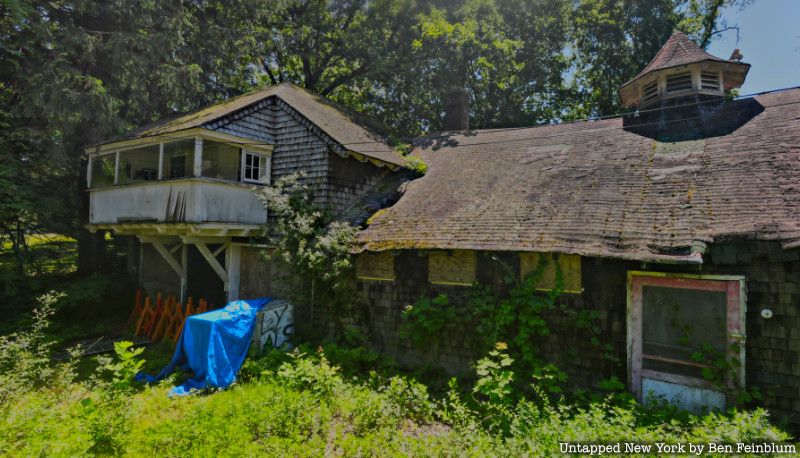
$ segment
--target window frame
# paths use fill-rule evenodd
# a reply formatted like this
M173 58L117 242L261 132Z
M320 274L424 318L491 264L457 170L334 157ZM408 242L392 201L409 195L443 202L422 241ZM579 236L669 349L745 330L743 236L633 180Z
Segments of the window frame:
M270 183L271 169L271 155L241 147L240 152L241 157L240 172L240 181L246 183L267 185ZM264 171L264 178L259 179L247 178L246 173L247 168L246 164L248 156L250 157L259 159L259 167L258 165L259 175L262 168ZM252 161L249 169L253 170Z

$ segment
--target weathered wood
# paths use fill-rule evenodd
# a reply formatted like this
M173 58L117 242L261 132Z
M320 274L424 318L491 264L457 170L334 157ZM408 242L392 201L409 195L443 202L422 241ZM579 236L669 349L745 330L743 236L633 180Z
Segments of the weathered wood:
M428 253L429 277L429 283L434 284L447 285L468 286L472 285L476 279L476 252L471 250L455 250L451 251L432 251Z
M186 271L184 267L178 262L170 251L165 248L161 241L156 238L142 238L142 242L147 243L151 243L154 247L161 255L165 260L182 279L186 277Z
M563 291L569 293L579 293L582 291L581 274L581 257L578 255L570 254L536 253L526 252L520 254L520 273L522 278L532 272L536 271L540 262L545 262L545 266L541 276L536 284L536 289L547 290L552 290L556 285L556 273L560 268L563 280Z
M90 204L92 209L89 224L140 224L156 222L173 222L247 224L261 225L267 222L267 212L252 190L252 186L242 183L221 181L208 178L183 178L179 179L137 183L116 187L108 187L93 189L90 193Z
M359 280L372 281L392 281L395 279L394 260L394 253L387 251L383 252L373 253L366 252L358 254L355 258L356 275Z
M202 161L203 143L203 139L200 137L195 137L194 150L193 175L195 177L202 177Z
M199 242L193 243L201 254L206 260L212 268L227 286L229 279L228 273L226 272L225 268L221 265L208 248L205 243ZM226 287L226 292L229 289Z
M231 301L239 299L241 259L241 246L228 243L226 250L226 265L228 277L227 288L228 293L227 300Z

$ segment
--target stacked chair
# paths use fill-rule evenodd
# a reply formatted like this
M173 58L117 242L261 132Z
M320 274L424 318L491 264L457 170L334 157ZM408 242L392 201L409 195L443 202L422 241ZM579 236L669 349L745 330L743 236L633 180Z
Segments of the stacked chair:
M176 343L189 316L207 312L210 308L206 300L201 298L195 306L191 297L187 299L185 308L172 294L165 299L159 291L154 304L150 297L143 297L142 290L137 290L134 307L126 325L126 329L131 328L136 336L146 336L152 343L164 339L171 339Z

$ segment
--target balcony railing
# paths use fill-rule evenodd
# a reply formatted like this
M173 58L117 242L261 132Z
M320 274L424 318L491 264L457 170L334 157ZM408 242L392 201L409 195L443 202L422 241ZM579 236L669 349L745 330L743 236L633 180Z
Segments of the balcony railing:
M107 145L89 155L87 178L90 194L90 224L111 224L137 222L162 222L262 224L266 222L266 212L252 189L252 184L269 184L271 146L257 145L244 139L230 138L206 131L185 132L186 138L154 138Z
M206 223L216 222L246 224L265 224L267 215L265 209L252 190L250 185L203 178L178 179L95 189L90 194L90 224L106 224L148 222L166 223L171 222Z

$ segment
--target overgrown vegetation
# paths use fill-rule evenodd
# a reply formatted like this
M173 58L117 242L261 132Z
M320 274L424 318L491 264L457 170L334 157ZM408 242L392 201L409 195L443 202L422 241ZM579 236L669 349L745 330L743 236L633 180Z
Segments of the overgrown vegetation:
M321 302L336 305L347 301L352 269L351 250L357 228L345 222L332 220L330 214L314 202L314 189L303 174L291 174L276 181L273 185L260 187L257 194L270 215L270 224L263 229L271 245L265 252L266 260L286 269L279 278L294 305L307 306L313 312L314 306Z
M53 298L47 298L31 329L0 340L1 389L0 403L0 454L7 456L66 456L111 455L152 456L218 455L221 451L230 456L317 456L321 454L387 456L406 455L429 456L542 456L556 454L559 442L612 442L624 440L644 443L781 441L789 437L771 424L765 411L714 413L701 416L679 413L667 406L643 407L613 391L600 400L569 404L555 403L537 387L527 396L511 388L518 377L502 344L477 364L478 382L461 388L454 378L446 389L435 392L417 378L398 372L389 361L382 360L374 353L355 346L327 345L315 351L306 346L289 353L276 351L246 362L240 381L227 391L172 399L166 396L171 379L158 386L147 387L131 384L132 375L142 367L140 350L133 350L126 344L117 345L115 358L102 360L91 377L76 377L76 359L54 364L44 332Z
M492 351L497 342L503 342L503 349L512 356L506 362L514 362L514 370L536 377L548 392L560 393L567 375L557 367L545 361L539 349L539 338L546 336L552 331L546 317L555 315L569 318L576 328L582 330L588 342L602 350L607 358L612 358L608 343L601 342L597 323L598 313L593 310L576 309L569 306L566 301L558 301L564 287L563 274L559 266L555 265L555 283L552 289L544 291L537 288L549 264L543 256L534 270L521 279L506 268L507 273L503 280L508 288L508 294L500 294L488 287L477 283L468 290L465 298L455 301L443 293L432 298L422 297L414 304L406 307L402 315L401 334L410 339L419 348L434 348L440 339L449 332L463 333L467 329L471 330L471 342L478 355Z

